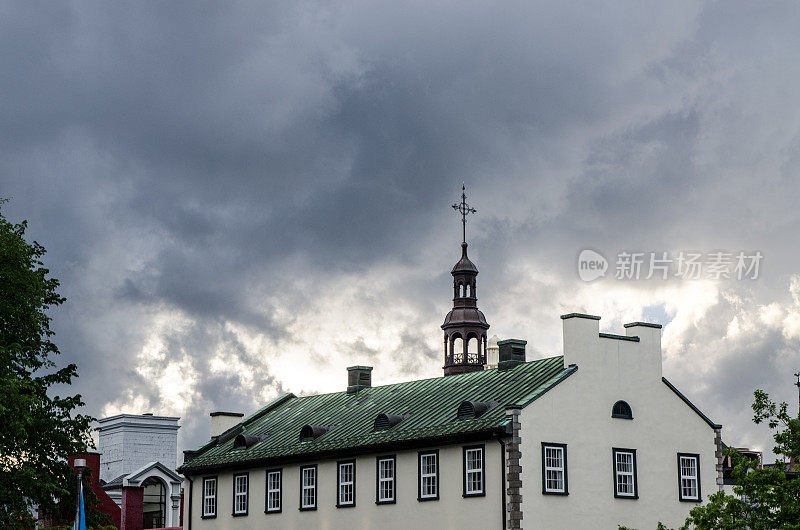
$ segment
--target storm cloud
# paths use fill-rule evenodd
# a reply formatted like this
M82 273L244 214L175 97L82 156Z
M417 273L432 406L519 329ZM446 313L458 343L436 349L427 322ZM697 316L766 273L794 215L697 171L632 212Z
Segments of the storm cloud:
M219 409L252 412L278 394L341 391L349 364L371 364L377 384L441 374L439 325L450 304L450 268L459 256L460 223L450 208L464 181L478 214L468 223L470 254L479 267L479 304L498 336L526 338L534 357L560 354L560 314L574 310L601 314L603 330L619 332L624 321L647 319L664 323L664 374L724 429L727 444L771 448L769 432L751 425L749 407L754 388L763 388L780 400L796 400L791 374L800 368L800 250L796 242L800 199L799 4L786 2L615 2L598 5L557 2L289 2L52 3L10 2L0 5L0 196L11 198L4 215L30 221L29 234L48 248L47 262L69 302L52 313L63 362L77 362L81 376L75 384L93 415L148 412L181 415L180 447L193 448L208 436L208 411ZM676 252L760 251L764 257L758 280L614 280L613 259L619 251ZM576 274L575 259L582 248L597 249L612 261L608 277L586 284Z

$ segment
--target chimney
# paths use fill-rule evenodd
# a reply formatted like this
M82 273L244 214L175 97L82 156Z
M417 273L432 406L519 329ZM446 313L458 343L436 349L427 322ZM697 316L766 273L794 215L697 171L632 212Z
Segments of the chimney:
M218 436L229 429L239 424L244 414L240 413L226 412L219 411L210 413L211 419L211 437L213 438Z
M525 348L528 341L516 339L508 339L497 342L499 354L498 368L502 370L512 368L526 361L526 357Z
M499 359L499 350L498 343L500 339L497 335L493 335L488 341L487 348L487 364L486 368L489 369L498 367Z
M632 322L624 325L626 336L639 337L640 341L639 343L640 355L643 357L642 362L648 363L651 374L656 374L658 378L662 377L662 358L661 339L662 325L658 324L643 322Z
M569 313L561 316L563 328L563 346L564 366L575 364L580 366L583 371L589 363L594 364L598 358L597 349L597 344L599 333L599 316L579 313Z
M369 366L352 366L347 368L348 374L348 382L347 393L356 393L362 389L371 387L371 372L373 368Z

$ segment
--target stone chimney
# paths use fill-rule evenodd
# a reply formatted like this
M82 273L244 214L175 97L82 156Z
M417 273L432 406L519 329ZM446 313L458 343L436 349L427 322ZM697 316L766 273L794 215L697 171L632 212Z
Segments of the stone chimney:
M499 349L498 356L498 368L502 370L512 368L526 361L526 352L525 352L527 341L516 339L505 339L497 343Z
M229 429L239 424L244 415L243 413L238 413L217 411L217 412L210 412L211 422L211 437L213 438L218 436Z
M371 372L374 367L366 366L352 366L347 368L348 374L348 380L347 393L355 393L365 388L371 388Z

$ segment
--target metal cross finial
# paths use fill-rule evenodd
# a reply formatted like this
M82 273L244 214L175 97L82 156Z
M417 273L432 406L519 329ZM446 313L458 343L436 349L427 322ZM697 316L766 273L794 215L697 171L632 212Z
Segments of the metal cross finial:
M800 372L794 374L797 379L797 380L795 384L798 388L798 414L800 418Z
M466 244L466 218L468 214L473 214L477 212L477 210L469 206L466 201L465 186L462 182L462 190L461 203L452 204L452 208L462 214L462 243Z

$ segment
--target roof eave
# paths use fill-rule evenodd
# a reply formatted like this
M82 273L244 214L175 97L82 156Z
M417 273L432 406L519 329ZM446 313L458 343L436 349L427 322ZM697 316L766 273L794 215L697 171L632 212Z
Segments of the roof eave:
M664 377L662 377L662 380L666 385L669 388L682 400L696 413L713 429L721 429L723 425L715 423L711 420L697 407L684 395L673 385Z
M367 454L383 453L408 449L429 447L433 445L448 445L503 437L508 435L504 421L503 424L473 431L437 436L424 437L412 440L401 440L354 447L337 448L275 457L257 458L249 460L194 466L181 465L176 471L182 475L191 476L210 471L225 469L238 469L273 466L277 464L286 464L325 459L332 459L346 456L350 457Z
M525 408L572 375L578 370L578 365L570 365L557 375L546 385L513 404L508 404L505 406L510 407Z

